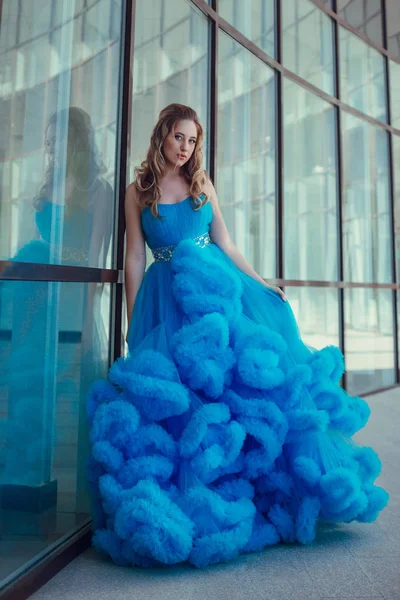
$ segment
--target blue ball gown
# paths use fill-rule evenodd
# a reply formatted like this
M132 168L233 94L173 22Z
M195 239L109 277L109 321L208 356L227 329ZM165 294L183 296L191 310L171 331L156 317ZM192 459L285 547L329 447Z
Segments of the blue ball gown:
M349 396L338 384L345 367L340 349L331 345L317 351L303 342L289 302L237 268L230 258L208 238L213 212L209 202L196 211L191 196L176 204L158 206L162 220L156 219L146 207L141 214L145 238L156 259L147 270L136 298L128 336L129 353L112 364L107 380L94 381L87 399L91 452L88 469L93 511L93 546L118 564L145 567L169 565L187 561L198 568L232 559L241 553L259 551L278 542L307 544L314 539L318 520L333 522L373 521L388 502L388 492L373 484L382 466L374 449L357 445L351 436L367 423L370 411L364 399Z

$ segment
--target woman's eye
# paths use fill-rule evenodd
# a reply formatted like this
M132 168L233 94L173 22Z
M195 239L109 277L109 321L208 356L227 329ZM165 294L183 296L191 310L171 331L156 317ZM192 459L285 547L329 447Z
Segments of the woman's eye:
M177 135L176 134L175 139L179 140L182 139L181 136Z

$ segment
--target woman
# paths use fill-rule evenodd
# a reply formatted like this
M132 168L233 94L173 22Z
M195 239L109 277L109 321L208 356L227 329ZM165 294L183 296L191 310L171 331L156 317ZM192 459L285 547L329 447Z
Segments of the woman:
M372 448L357 446L350 436L366 424L370 410L363 399L349 396L338 384L345 367L340 349L330 346L318 351L303 344L290 304L281 290L268 285L257 275L232 243L222 218L214 188L202 167L203 130L193 109L174 103L163 110L152 134L148 153L126 195L126 283L129 355L113 363L107 381L96 381L87 400L92 448L90 472L94 504L94 546L112 557L116 563L146 567L187 561L198 567L230 559L242 552L257 551L279 542L312 542L318 521L373 521L389 499L386 491L374 485L382 464ZM154 264L145 272L145 240L153 252Z

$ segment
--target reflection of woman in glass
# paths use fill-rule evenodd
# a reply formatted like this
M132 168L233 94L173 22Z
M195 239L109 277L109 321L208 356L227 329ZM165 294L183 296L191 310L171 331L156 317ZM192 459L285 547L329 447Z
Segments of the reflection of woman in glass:
M386 491L373 484L382 465L372 448L358 446L352 437L368 420L369 409L364 399L349 396L338 384L344 369L343 357L338 347L328 346L319 351L303 343L289 302L280 289L270 286L254 271L234 245L225 226L214 187L202 167L203 130L193 109L175 104L163 110L151 136L149 151L126 195L126 284L129 325L128 339L129 355L113 363L107 380L96 381L88 398L88 415L91 426L92 455L90 473L94 501L94 545L118 563L143 566L178 563L186 560L198 567L231 559L240 553L258 551L277 542L312 542L319 519L337 522L373 521L389 500ZM151 249L155 260L145 273L145 241Z
M38 485L48 481L51 474L51 459L54 430L56 379L68 382L69 392L76 391L83 359L93 364L91 376L95 375L100 351L106 347L106 335L101 322L95 322L94 313L100 314L101 285L77 283L51 283L43 281L4 281L1 292L3 307L7 304L12 316L12 338L9 358L1 374L1 383L8 389L8 405L5 470L0 475L1 482L12 484ZM104 169L96 151L93 128L88 114L80 108L73 107L53 114L48 121L45 132L45 145L48 156L47 167L38 193L33 201L38 238L25 244L10 261L14 262L57 263L78 266L104 267L110 243L113 211L113 190L102 174ZM59 343L59 328L80 332L80 340L75 341L75 353L70 353L71 345Z
M55 241L62 246L61 261L65 264L72 264L103 268L111 236L112 218L113 210L111 185L101 176L104 169L95 146L94 133L89 116L83 109L72 107L65 111L54 113L49 119L45 134L45 145L48 156L48 164L39 193L34 200L37 227L42 238L46 241L51 242L52 226L52 211L55 210L56 220L63 217L62 238ZM64 157L62 140L57 140L57 129L65 120L67 124L67 137Z

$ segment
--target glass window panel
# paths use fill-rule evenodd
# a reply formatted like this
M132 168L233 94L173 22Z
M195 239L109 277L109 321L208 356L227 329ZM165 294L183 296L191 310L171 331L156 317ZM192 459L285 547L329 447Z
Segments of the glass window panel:
M328 345L339 346L339 300L337 288L327 288L307 286L303 287L285 286L285 292L292 308L300 329L302 340L309 346L313 348L320 349Z
M282 14L283 40L283 62L284 66L312 84L329 94L334 96L334 57L333 24L331 18L309 0L293 0L286 4Z
M385 82L385 61L383 56L376 50L354 34L340 26L340 69L341 101L373 117L378 120L386 122L387 118Z
M0 513L2 532L0 543L0 589L4 580L19 568L27 567L65 535L69 534L90 520L90 508L85 469L89 449L86 412L86 395L92 380L107 376L109 360L110 310L110 285L99 284L17 281L1 281L0 286L0 486L1 490Z
M63 13L63 8L64 0L52 0L52 5L53 17L54 25L58 25L62 23L65 16ZM83 11L84 7L85 0L74 0L74 14L77 15ZM121 0L114 1L114 5L119 7ZM119 13L118 9L116 12Z
M396 0L386 0L385 6L387 35L388 41L387 47L390 54L396 57L400 58L400 3Z
M7 28L2 27L0 30L0 50L1 62L3 62L5 58L4 54L6 50L12 48L17 43L18 27L18 12L15 8L15 3L11 0L3 0L1 16L2 21L7 23ZM4 82L0 80L0 86ZM8 77L5 81L9 81ZM3 63L1 67L4 67Z
M389 200L389 177L388 134L383 130L359 119L343 111L342 116L343 146L343 232L344 276L345 280L355 282L391 282L392 275L391 270L391 234Z
M190 2L183 0L153 0L149 2L141 2L136 5L136 23L134 56L131 124L131 154L129 158L130 180L133 180L133 168L145 159L151 133L161 109L174 102L190 105L198 114L205 131L205 155L207 164L208 149L207 132L208 110L209 46L209 28L207 20ZM147 257L151 260L150 252Z
M90 8L85 12L83 23L83 42L86 48L86 51L93 55L102 50L109 41L111 14L114 10L114 4L108 0L96 0Z
M116 147L115 131L118 112L118 79L120 56L121 3L113 0L94 0L85 12L81 1L71 3L66 0L57 0L51 12L52 2L38 0L33 11L33 2L23 0L18 21L20 29L16 34L18 45L6 49L7 43L1 45L3 52L0 63L0 126L2 133L0 144L3 176L0 183L0 259L94 267L111 267L114 202L114 182ZM3 4L3 16L1 24L1 41L10 24L12 31L17 3L7 0Z
M19 8L20 17L19 36L19 43L21 44L29 40L40 36L48 32L50 28L50 23L52 7L52 3L47 0L36 0L33 2L30 0L21 0Z
M390 87L391 113L391 123L394 128L400 129L400 64L390 60L389 63Z
M347 381L347 390L354 395L361 395L369 391L394 384L395 380L394 357L393 300L392 290L364 288L351 288L344 290L345 328L345 346Z
M337 187L335 110L333 106L289 80L284 80L284 224L285 258L284 270L285 278L292 279L337 280L338 276Z
M339 15L355 28L366 35L374 42L382 46L383 42L382 0L337 0L337 10Z
M393 173L395 194L394 199L394 215L395 237L396 264L397 274L397 281L400 282L400 136L393 136L392 140L393 146L393 165L394 169ZM399 297L400 299L400 292ZM400 320L399 325L400 327Z
M245 2L241 0L219 0L219 14L250 40L255 43L268 54L273 57L275 56L275 0L249 0Z
M275 277L276 240L275 225L276 203L276 167L275 78L274 71L221 31L219 37L218 126L218 148L217 189L222 212L233 241L258 273L264 277Z

